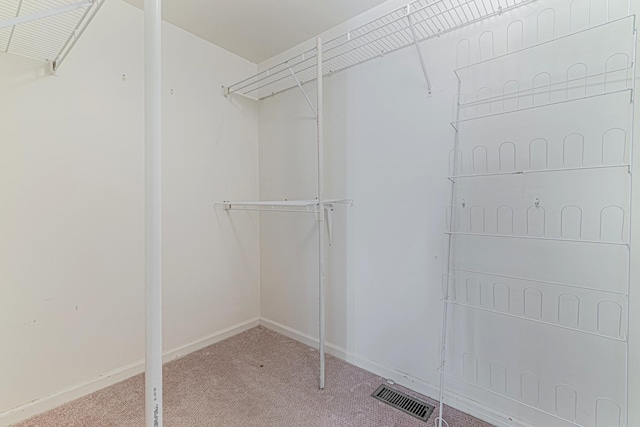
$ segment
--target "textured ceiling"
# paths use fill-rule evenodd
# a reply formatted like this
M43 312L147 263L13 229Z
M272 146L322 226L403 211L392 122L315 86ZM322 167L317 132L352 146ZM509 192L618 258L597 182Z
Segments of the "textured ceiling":
M258 63L321 33L362 13L384 2L384 0L163 0L163 19L175 25L253 62ZM123 0L142 9L143 0Z

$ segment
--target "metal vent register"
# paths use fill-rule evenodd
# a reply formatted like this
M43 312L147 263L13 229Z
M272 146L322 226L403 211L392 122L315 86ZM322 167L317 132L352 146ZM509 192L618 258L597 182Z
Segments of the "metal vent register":
M411 397L403 393L391 389L384 385L381 385L371 396L419 419L426 422L434 410L434 406L428 404Z

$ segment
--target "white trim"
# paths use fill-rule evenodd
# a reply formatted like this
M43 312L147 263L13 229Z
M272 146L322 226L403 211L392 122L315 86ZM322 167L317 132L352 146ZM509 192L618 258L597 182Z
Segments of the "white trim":
M65 389L46 397L38 399L10 410L0 413L0 427L5 427L32 417L94 392L112 385L144 372L144 360L135 362L95 377L85 382ZM189 354L258 326L260 322L259 318L253 318L216 332L206 337L164 352L163 357L163 364L182 358Z
M391 380L400 385L437 400L438 392L438 386L405 373L386 367L375 361L362 357L332 343L326 342L327 354L329 354L384 378ZM498 427L535 427L535 426L486 406L480 403L447 390L445 394L447 405ZM260 320L260 325L266 328L312 347L318 348L318 339L312 336L262 316ZM332 382L329 376L326 381Z

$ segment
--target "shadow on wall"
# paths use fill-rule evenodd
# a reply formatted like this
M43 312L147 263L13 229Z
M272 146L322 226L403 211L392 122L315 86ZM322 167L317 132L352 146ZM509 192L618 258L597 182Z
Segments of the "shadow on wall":
M49 64L33 59L20 57L17 61L15 55L11 55L12 61L6 61L10 54L0 53L0 90L18 90L37 81L51 76Z

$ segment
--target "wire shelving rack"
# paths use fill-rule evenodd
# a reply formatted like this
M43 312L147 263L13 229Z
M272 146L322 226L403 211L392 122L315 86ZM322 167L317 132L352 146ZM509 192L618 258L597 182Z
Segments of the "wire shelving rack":
M102 6L106 0L8 0L0 3L0 52L11 53L31 58L49 63L53 72L57 71Z
M323 74L329 75L409 46L414 46L423 41L500 14L514 8L528 3L533 0L440 0L432 2L427 0L417 0L328 41L323 43ZM224 88L224 95L237 94L260 100L316 79L315 71L316 49L310 49L255 75ZM423 70L430 90L430 82L422 52L418 49Z
M444 396L446 379L464 384L543 414L563 425L582 427L628 427L629 391L629 312L631 261L631 225L635 92L637 29L637 16L629 14L621 18L606 17L606 22L457 68L458 92L455 101L455 116L451 124L455 132L454 148L450 152L451 203L446 212L449 243L447 271L443 277L443 324L440 375L440 404ZM497 359L486 365L491 380L495 369L505 378L503 387L485 386L478 381L479 356L468 352L462 354L462 366L475 373L475 380L459 377L447 371L447 322L450 306L521 322L618 343L624 347L625 388L619 400L611 396L599 396L592 403L579 396L579 387L561 383L554 385L555 409L541 405L542 377L532 371L508 372L518 376L510 382L521 385L519 392L509 391L507 385L508 368ZM625 255L624 288L612 289L585 283L529 277L512 273L465 268L455 263L454 240L458 236L473 239L513 239L544 242L548 245L620 246ZM547 224L550 210L537 197L533 204L522 209L506 204L491 208L477 203L467 207L464 199L458 201L458 180L480 178L488 180L510 179L514 176L552 174L604 174L612 171L624 176L624 203L603 205L598 212L590 212L591 228L585 226L585 208L572 202L559 206L554 218L558 223L552 234ZM526 114L549 108L564 108L587 99L597 103L605 99L628 106L631 121L625 128L613 127L591 137L592 160L598 157L599 162L585 163L586 134L572 133L555 142L557 159L550 160L550 141L541 137L519 142L503 142L492 149L481 143L467 148L466 172L461 142L466 129L463 125L486 121L499 130L505 124L499 117L508 114ZM570 49L574 38L615 25L627 26L629 36L622 40L606 37L604 45L617 50L622 43L627 51L611 53L600 66L601 72L587 73L587 61L574 63L562 74L564 78L552 82L550 72L504 82L496 96L488 86L472 81L479 76L477 69L505 59L516 58L520 61L527 53L560 43L569 43L564 47ZM483 87L471 89L476 99L469 101L463 89L467 80ZM572 406L563 412L559 407L560 395L571 396ZM579 405L591 405L595 418L587 418L585 409L579 410ZM609 66L612 58L623 59L624 66ZM611 141L619 143L615 155L609 153ZM537 392L525 398L525 383ZM459 211L466 208L468 216L464 225ZM555 10L549 8L541 11L536 20L546 11L555 18ZM488 159L490 153L495 157L491 170ZM579 77L569 77L574 70L580 70ZM513 231L519 214L519 232ZM569 140L573 146L572 155L568 154ZM545 79L536 85L536 78L542 75ZM514 67L519 73L527 67ZM440 427L447 421L438 419ZM534 149L538 154L536 161L533 155Z

